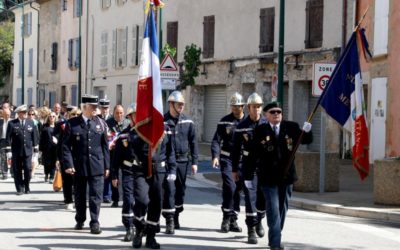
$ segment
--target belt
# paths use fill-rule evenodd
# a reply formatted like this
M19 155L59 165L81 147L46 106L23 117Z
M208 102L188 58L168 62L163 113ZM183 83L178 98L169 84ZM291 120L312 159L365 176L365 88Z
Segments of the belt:
M220 155L224 155L225 156L230 157L230 152L229 152L222 150L220 151Z
M141 163L136 161L137 160L133 160L133 162L127 161L129 160L125 160L124 159L123 164L128 167L132 167L133 165L140 166L141 166Z
M175 153L176 157L187 157L188 155L188 153L184 153L182 154L176 153L176 155Z
M153 165L154 166L158 164L162 165L161 166L161 167L165 167L165 161L161 161L163 162L159 162L153 163L155 162L152 163Z

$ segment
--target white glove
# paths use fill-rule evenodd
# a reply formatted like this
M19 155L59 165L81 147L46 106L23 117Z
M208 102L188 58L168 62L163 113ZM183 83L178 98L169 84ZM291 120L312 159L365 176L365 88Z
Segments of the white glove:
M247 180L244 181L246 188L251 189L253 188L253 181Z
M176 180L176 175L174 174L168 174L167 179L167 181L171 181L171 182Z
M6 157L7 159L11 159L12 158L12 154L13 153L10 152L6 153Z
M312 124L308 122L304 122L303 129L303 131L307 133L311 131L312 125Z
M54 144L58 144L58 139L54 136L52 136L52 140Z
M32 162L37 162L38 160L38 153L34 153L32 157Z

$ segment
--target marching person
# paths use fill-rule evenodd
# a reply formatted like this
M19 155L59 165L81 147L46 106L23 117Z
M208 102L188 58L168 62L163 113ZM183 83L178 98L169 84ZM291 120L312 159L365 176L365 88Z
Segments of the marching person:
M134 148L130 147L134 141L140 140L135 128L136 104L133 104L127 108L126 117L129 119L130 123L119 135L115 145L110 172L110 176L112 180L112 184L114 188L118 188L119 185L122 185L123 196L122 215L122 222L126 230L124 241L132 241L133 233L133 221L134 213L133 215L134 195L134 181L133 170L131 162L135 163L135 166L138 166L138 161L135 156ZM122 173L122 181L119 180L119 176L120 168Z
M11 158L12 162L14 177L14 182L16 187L17 195L22 195L23 193L28 194L30 193L30 185L32 162L32 156L38 154L38 144L39 140L38 136L38 132L32 120L27 120L27 115L28 109L26 105L20 105L15 111L19 117L9 122L6 136L8 145L11 145L11 153L8 153L7 158Z
M106 120L109 129L108 134L109 145L111 162L113 162L114 152L114 146L113 141L124 129L128 127L129 122L124 116L124 110L122 105L116 105L114 108L112 117ZM119 192L118 187L111 186L111 176L107 177L104 182L103 198L103 202L108 203L112 202L111 207L118 207L119 197Z
M6 155L11 152L11 148L7 143L6 137L8 124L11 120L11 113L10 109L3 109L3 118L0 119L0 158L2 171L1 171L3 175L1 179L7 179L8 177L8 166L9 166Z
M239 180L241 174L245 184L243 188L245 196L246 223L248 231L248 244L257 244L257 240L256 233L259 237L263 237L265 233L262 224L262 219L265 215L265 202L262 191L259 187L256 174L257 169L254 167L255 159L252 153L254 150L254 129L267 121L261 117L262 106L263 102L261 97L257 93L253 93L248 97L247 104L249 110L249 114L236 128L234 136L232 163L232 175L235 180Z
M185 101L181 91L174 91L168 96L169 110L164 116L164 122L168 127L172 134L172 141L174 148L177 167L176 180L173 182L165 180L164 185L164 197L162 213L166 220L166 234L174 234L174 230L180 228L179 219L179 214L184 210L183 206L186 187L186 179L190 166L193 175L197 173L198 151L198 147L196 139L195 127L193 121L184 114L183 113Z
M232 162L231 157L233 145L233 135L238 124L244 120L245 116L243 111L244 103L242 95L236 92L230 97L231 113L223 117L218 124L216 132L215 132L211 146L212 162L212 166L216 168L220 167L223 184L222 185L222 199L223 199L221 208L223 213L223 218L221 226L221 232L228 233L229 231L240 232L243 230L237 225L237 217L240 211L240 192L242 189L242 179L238 180L234 180L232 174Z
M89 185L89 207L91 220L90 223L91 234L101 234L100 224L98 220L99 216L104 184L104 176L107 177L109 173L110 158L109 154L107 138L107 125L102 119L96 116L95 111L98 104L98 97L91 95L84 95L82 98L82 105L83 111L80 116L72 118L66 123L62 145L62 155L64 171L69 174L74 175L75 180L75 202L76 214L75 218L76 222L75 230L82 230L86 217L86 190Z
M45 182L53 183L56 166L57 156L57 146L58 140L54 138L54 131L55 125L57 121L57 117L55 113L51 112L49 116L48 115L47 120L42 129L42 133L40 135L39 147L39 151L42 152L42 162L44 166L45 178Z
M110 113L110 99L109 101L106 97L104 98L99 100L100 115L98 116L100 117L106 121L112 117Z
M313 141L311 129L312 125L307 122L304 123L302 131L296 122L282 120L282 109L278 103L272 102L265 106L263 110L266 114L268 122L256 127L254 132L255 154L258 169L257 173L259 185L263 190L266 202L266 208L268 231L268 237L270 249L275 250L283 249L281 242L281 232L284 226L285 219L288 208L288 201L292 194L293 184L297 179L294 161L288 166L294 148L298 141L303 129L304 135L300 144L309 144Z

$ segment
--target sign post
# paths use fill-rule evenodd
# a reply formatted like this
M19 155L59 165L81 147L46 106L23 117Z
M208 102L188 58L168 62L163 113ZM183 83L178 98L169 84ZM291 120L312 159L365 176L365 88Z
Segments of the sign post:
M179 78L179 71L177 66L171 55L167 53L164 59L160 65L160 69L161 83L162 89L167 90L175 90L176 86L176 82Z

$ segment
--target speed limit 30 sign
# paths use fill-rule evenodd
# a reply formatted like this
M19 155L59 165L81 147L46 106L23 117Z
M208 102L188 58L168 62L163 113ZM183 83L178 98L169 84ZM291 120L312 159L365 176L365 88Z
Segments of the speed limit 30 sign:
M336 65L337 64L331 63L315 63L314 65L312 87L312 95L315 96L320 96L322 92L326 86Z

